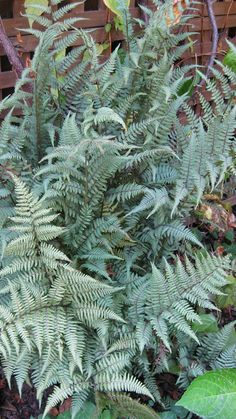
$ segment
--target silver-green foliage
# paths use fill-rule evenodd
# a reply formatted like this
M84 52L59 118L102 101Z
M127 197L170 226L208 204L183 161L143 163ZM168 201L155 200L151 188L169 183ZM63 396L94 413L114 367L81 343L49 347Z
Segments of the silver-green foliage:
M130 358L127 354L114 353L108 356L104 355L106 347L104 340L108 332L109 321L124 322L113 310L111 296L120 289L100 282L74 269L66 255L48 242L63 234L64 229L52 224L56 217L49 208L44 207L44 201L34 197L20 180L13 177L16 187L17 206L15 216L11 218L15 225L10 229L16 233L16 237L9 242L5 250L4 266L0 272L1 284L1 302L0 311L1 327L0 350L5 374L9 382L14 373L19 389L27 379L31 369L32 381L36 385L38 398L42 397L43 391L50 385L60 383L60 385L49 398L47 410L58 402L63 400L66 395L71 395L76 391L87 394L95 386L98 391L138 391L151 397L150 392L136 379L123 371Z
M9 381L14 374L20 388L25 380L32 380L40 398L47 387L55 385L54 393L49 397L46 411L69 396L73 398L73 416L81 409L85 400L95 392L111 393L123 391L144 393L161 403L155 377L179 357L184 364L178 380L183 387L208 367L232 366L236 346L218 348L217 336L214 355L208 360L207 351L211 342L194 329L205 309L215 310L214 297L226 283L231 261L227 258L219 259L206 253L198 239L186 225L186 219L201 200L203 194L221 186L228 168L232 168L235 150L232 138L236 125L231 83L235 84L236 76L226 66L213 70L214 79L205 81L213 101L211 107L200 93L202 116L197 117L188 102L188 93L179 93L195 68L190 66L174 67L175 62L189 46L186 42L188 34L174 34L171 26L167 26L166 13L172 7L168 3L150 15L150 22L136 37L132 31L132 22L127 26L127 52L116 49L105 63L101 64L96 45L89 33L77 28L78 20L62 19L69 9L64 7L57 13L51 8L47 9L48 18L36 18L45 30L30 30L40 40L30 67L17 83L15 94L1 102L1 109L9 112L1 126L0 147L1 170L0 209L1 271L0 308L1 324L0 347L4 371ZM79 41L81 45L64 54L60 53ZM21 108L22 117L13 116L14 107ZM51 6L57 6L61 1L51 0ZM188 17L183 17L180 24L185 23ZM188 122L181 122L184 115ZM124 407L129 399L123 399Z

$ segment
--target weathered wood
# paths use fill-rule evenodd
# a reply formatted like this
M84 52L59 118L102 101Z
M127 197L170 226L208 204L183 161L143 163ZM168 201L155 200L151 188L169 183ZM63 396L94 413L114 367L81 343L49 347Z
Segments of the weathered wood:
M1 89L9 88L10 87L14 86L14 85L16 81L16 75L14 71L9 71L7 72L0 72L0 83Z

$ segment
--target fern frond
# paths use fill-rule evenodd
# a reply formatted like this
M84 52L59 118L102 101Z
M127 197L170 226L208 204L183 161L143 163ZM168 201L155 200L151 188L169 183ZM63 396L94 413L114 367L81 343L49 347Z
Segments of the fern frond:
M108 395L106 399L108 404L112 410L114 409L119 415L124 416L134 417L136 419L158 419L159 415L152 409L136 400L128 396L120 394L110 394L112 395Z
M115 375L111 378L108 373L104 373L102 374L97 374L95 378L95 384L98 390L101 391L106 391L117 392L121 391L122 388L129 392L133 392L146 395L148 397L153 398L150 392L145 387L145 386L134 377L129 376L127 373L123 376L122 376L118 374Z

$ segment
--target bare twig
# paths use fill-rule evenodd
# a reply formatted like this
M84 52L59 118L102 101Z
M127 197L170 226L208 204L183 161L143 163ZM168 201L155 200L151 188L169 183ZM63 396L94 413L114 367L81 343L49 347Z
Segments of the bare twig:
M0 42L2 45L7 56L9 61L16 73L18 78L20 78L22 73L24 69L24 67L23 63L18 54L14 46L9 38L6 33L5 30L2 19L0 16Z
M213 0L205 0L206 2L208 14L210 21L212 29L212 46L210 58L207 66L206 77L208 77L213 66L216 56L217 52L218 42L219 38L217 25L216 20L212 6Z

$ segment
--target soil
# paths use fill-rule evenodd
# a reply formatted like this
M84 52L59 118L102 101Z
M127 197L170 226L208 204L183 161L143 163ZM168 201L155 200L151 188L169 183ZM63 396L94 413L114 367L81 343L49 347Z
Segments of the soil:
M16 385L13 381L12 385L12 389L9 388L6 381L3 376L2 371L0 374L0 419L30 419L31 417L36 418L39 416L43 409L39 407L38 401L36 399L36 393L34 389L26 384L23 386L22 395L20 396Z

